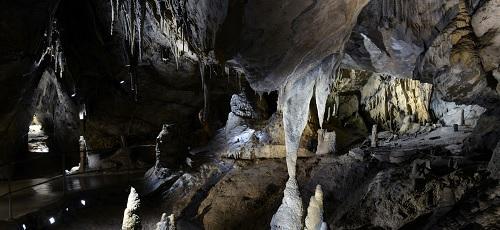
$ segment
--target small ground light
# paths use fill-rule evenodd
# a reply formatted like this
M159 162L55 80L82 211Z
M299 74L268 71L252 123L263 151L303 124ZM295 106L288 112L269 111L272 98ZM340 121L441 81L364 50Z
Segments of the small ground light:
M25 230L27 229L26 225L24 224L22 224L22 228Z
M119 84L123 84L125 81L123 80L119 82L121 83Z
M77 96L76 95L76 93L74 93L70 96L73 97Z
M52 224L56 223L55 222L55 218L54 217L50 217L49 219L49 223Z
M84 200L82 200L80 201L83 206L87 205L86 204L86 201Z
M67 211L69 211L69 208L64 209Z

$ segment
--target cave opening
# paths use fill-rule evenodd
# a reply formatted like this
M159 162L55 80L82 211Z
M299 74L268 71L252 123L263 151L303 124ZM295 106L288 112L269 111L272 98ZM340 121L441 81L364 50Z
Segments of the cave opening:
M46 129L44 128L42 123L40 122L35 114L33 117L31 122L29 126L29 130L27 135L28 139L28 151L31 153L49 153L49 148L47 143L49 138L49 137L46 133Z

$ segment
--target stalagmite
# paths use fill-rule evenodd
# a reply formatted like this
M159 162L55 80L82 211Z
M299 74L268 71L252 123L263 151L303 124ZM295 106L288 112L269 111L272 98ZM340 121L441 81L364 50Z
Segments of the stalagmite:
M160 223L159 221L156 226L156 230L176 230L175 219L173 214L172 214L168 216L167 215L166 213L163 213L161 217Z
M320 230L327 229L326 223L323 220L323 193L321 187L321 185L317 185L316 188L315 193L310 199L309 205L307 209L307 215L305 219L305 226L304 230Z
M333 115L335 116L337 115L340 103L340 98L337 92L335 95L335 102L333 111Z
M377 147L377 126L375 123L372 127L371 143L371 147Z
M85 104L82 104L79 112L79 119L81 120L85 119L86 115L87 115L86 106Z
M139 196L136 191L132 186L128 197L127 206L124 212L124 216L122 226L122 230L138 230L142 229L141 222L139 215L140 201Z
M79 141L80 158L79 169L80 172L84 172L88 164L87 161L87 146L86 141L83 136L80 136Z
M278 210L273 217L271 221L271 229L274 230L298 230L302 229L302 219L303 213L302 201L299 194L297 182L295 177L290 177L287 182L285 187L283 200L281 205Z

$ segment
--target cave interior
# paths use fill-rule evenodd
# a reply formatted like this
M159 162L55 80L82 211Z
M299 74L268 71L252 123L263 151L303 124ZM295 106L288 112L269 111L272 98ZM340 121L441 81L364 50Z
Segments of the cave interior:
M0 2L0 179L0 229L158 229L271 229L275 230L378 229L500 229L500 4L500 0L98 0L6 0Z

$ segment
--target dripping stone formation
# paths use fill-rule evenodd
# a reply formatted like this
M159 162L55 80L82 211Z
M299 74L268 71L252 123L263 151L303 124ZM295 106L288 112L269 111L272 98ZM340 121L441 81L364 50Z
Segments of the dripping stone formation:
M247 0L18 0L0 2L0 99L3 105L0 114L0 229L158 229L271 229L275 230L374 229L500 229L500 0L277 0L269 1Z

